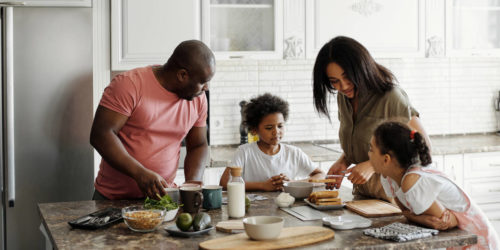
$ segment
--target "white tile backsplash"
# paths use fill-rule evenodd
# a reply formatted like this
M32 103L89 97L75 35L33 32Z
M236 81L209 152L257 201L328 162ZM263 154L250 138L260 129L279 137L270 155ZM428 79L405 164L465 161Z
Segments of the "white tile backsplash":
M421 118L428 133L434 135L494 132L497 128L493 106L493 101L500 89L500 58L418 58L414 59L382 59L376 60L391 70L397 78L401 86L407 93L413 106L420 112ZM218 119L210 119L211 145L239 144L240 109L239 102L267 92L280 96L290 103L290 112L284 141L309 141L338 139L338 125L336 101L332 98L330 106L332 124L324 117L320 117L314 108L312 89L312 72L314 60L226 60L217 62L217 71L210 85L210 115Z

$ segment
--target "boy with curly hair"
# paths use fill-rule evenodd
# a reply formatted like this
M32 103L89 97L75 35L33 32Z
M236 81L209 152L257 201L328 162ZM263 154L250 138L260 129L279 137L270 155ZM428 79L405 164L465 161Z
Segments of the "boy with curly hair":
M232 166L241 166L243 170L242 178L245 180L246 190L253 191L273 191L282 190L284 181L291 179L296 180L306 177L313 178L323 178L324 174L320 169L316 167L306 154L300 148L290 145L280 143L284 135L285 129L285 123L288 117L289 108L288 103L279 97L267 93L252 99L245 107L244 112L244 121L251 133L258 135L259 139L256 143L244 144L239 147L232 161ZM229 178L229 168L227 168L223 174L219 184L225 188Z

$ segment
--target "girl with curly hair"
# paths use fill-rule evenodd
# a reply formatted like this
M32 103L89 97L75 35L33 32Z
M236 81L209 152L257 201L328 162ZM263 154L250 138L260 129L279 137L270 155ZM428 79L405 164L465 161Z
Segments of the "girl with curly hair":
M259 139L256 143L244 144L239 147L232 161L232 166L240 166L244 169L242 176L245 180L246 190L257 191L274 191L283 189L283 182L292 179L297 180L305 177L314 178L321 178L325 176L322 171L314 165L307 155L300 149L294 146L281 143L283 137L285 132L285 123L288 117L289 108L287 102L276 96L267 93L250 100L245 106L244 111L244 122L252 134L258 135ZM229 178L229 169L226 169L221 178L220 185L225 188Z

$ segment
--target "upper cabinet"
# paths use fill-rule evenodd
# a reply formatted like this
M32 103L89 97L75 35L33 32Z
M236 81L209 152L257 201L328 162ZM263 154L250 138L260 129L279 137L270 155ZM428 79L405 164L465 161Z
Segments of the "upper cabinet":
M164 64L171 54L174 48L181 42L185 40L196 39L201 40L201 7L200 0L111 0L112 64L112 70L126 70L138 67L154 64Z
M447 41L447 53L451 56L468 56L472 55L489 56L500 56L500 1L496 0L449 0L446 7Z
M482 56L499 56L500 50L500 0L448 0L444 1L426 0L236 0L111 0L112 60L112 70L126 70L136 67L152 64L163 64L168 58L175 47L182 41L190 39L198 39L204 41L214 52L217 59L241 58L246 59L313 59L321 47L333 37L341 35L352 37L365 45L374 57L384 58L465 56L477 55ZM58 2L68 4L91 3L83 0L39 1L42 2Z
M92 5L91 0L23 0L25 1L17 0L14 0L10 1L2 1L4 4L12 6L19 6L36 7L40 6L41 7L91 7Z
M424 56L424 48L425 2L421 0L409 0L405 1L395 0L315 0L306 2L306 52L308 58L314 58L321 47L332 38L340 35L352 37L367 47L371 54L376 57L391 57Z
M282 0L202 0L202 11L203 35L205 43L208 44L215 54L217 59L243 58L258 59L278 59L283 57L283 13Z

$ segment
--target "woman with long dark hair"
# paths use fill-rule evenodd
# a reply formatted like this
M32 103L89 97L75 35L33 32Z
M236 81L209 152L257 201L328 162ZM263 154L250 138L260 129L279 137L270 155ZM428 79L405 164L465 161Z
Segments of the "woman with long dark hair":
M337 36L323 46L317 56L313 72L313 92L315 108L321 114L330 119L330 111L328 106L330 98L336 95L338 108L338 118L340 122L339 135L340 142L344 153L331 167L328 174L341 174L350 173L349 179L354 185L353 194L357 194L389 200L384 193L380 184L379 175L374 173L373 166L369 163L367 154L369 149L370 138L377 125L389 118L396 118L416 129L425 137L429 146L430 142L420 122L417 111L411 106L407 94L397 85L394 75L386 68L376 62L365 47L354 39L342 36ZM340 187L343 178L337 178L337 182L328 188ZM352 164L356 165L351 168L347 168Z

